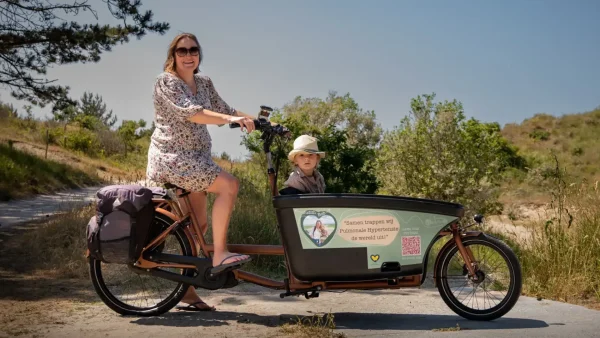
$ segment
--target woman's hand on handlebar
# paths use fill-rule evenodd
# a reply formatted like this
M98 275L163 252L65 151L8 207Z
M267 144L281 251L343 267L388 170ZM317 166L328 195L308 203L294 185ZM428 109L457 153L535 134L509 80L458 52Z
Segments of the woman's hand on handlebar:
M255 130L255 125L253 119L243 116L235 116L231 118L230 123L235 123L239 124L242 131L245 129L250 133Z

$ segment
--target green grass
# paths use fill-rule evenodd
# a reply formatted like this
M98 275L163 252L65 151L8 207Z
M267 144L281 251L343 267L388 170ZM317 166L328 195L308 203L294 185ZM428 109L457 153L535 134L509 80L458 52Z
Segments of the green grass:
M301 338L342 338L347 336L343 333L339 332L335 332L336 326L334 322L334 315L330 313L323 315L317 315L301 317L297 318L295 323L286 323L280 327L280 332L287 336L291 336Z
M457 323L455 327L449 327L434 329L431 331L438 332L452 332L464 330L465 329L462 329L458 323Z
M557 157L560 163L567 168L575 182L594 182L600 179L600 137L600 108L592 111L579 114L570 114L557 117L545 114L538 114L518 124L508 124L502 128L502 135L513 145L518 147L521 154L527 159L529 170L525 172L512 170L506 174L506 181L503 187L504 198L501 200L519 203L524 202L548 202L546 191L548 187L540 177L546 176L553 170L554 162L553 153Z
M115 171L128 171L127 179L141 179L145 174L147 163L147 156L150 139L146 136L134 141L132 146L136 149L126 149L123 141L116 130L90 130L79 127L74 123L67 125L51 120L42 120L31 117L3 116L0 108L0 141L13 140L17 142L25 142L44 146L48 142L50 146L58 148L86 162L101 162L103 166Z
M0 143L0 200L5 201L16 198L20 198L42 193L49 193L68 188L74 188L92 185L100 183L100 179L96 176L87 173L64 164L40 158L22 151L12 149L9 145Z
M13 237L7 245L11 256L15 258L8 263L15 271L23 270L30 273L34 271L43 271L52 273L61 278L75 278L84 279L88 278L88 265L85 257L86 243L86 226L95 212L95 205L89 205L82 208L74 208L67 212L56 215L36 226Z
M536 232L530 247L522 249L520 253L524 277L524 291L528 295L568 302L600 304L600 190L597 185L587 186L573 186L560 196L564 203L559 207L564 209L561 218L557 217L558 205L554 207L554 212L546 217L546 221L535 224ZM569 214L573 216L571 223Z

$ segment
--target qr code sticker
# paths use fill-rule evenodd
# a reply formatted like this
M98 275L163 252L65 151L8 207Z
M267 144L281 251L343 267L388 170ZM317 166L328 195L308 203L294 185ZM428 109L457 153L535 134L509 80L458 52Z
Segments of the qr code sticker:
M416 256L421 255L421 240L420 236L403 236L402 239L402 256Z

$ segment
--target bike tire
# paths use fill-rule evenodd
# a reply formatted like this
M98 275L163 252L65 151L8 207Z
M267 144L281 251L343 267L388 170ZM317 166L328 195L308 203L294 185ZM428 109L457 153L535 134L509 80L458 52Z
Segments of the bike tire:
M487 246L500 254L507 264L510 272L510 283L507 295L499 304L487 310L479 310L466 306L458 301L451 292L447 279L447 269L451 258L458 252L458 248L455 243L447 247L439 253L440 263L436 272L437 279L437 288L442 298L449 308L457 314L466 319L480 321L490 321L502 317L512 309L518 300L520 296L522 288L522 274L520 262L510 247L500 240L494 237L484 234L476 238L468 238L463 240L463 245L466 247L477 244Z
M172 292L160 302L151 306L145 307L134 306L121 300L111 292L110 288L106 284L102 272L102 262L92 258L89 259L90 277L93 285L96 292L102 301L112 310L122 315L135 316L157 316L169 311L181 301L190 285L183 283L177 283ZM177 228L173 233L182 251L183 255L188 256L193 256L191 243L185 232L182 228ZM157 214L154 219L163 230L170 226L173 222L173 220L161 214ZM182 269L182 274L189 276L194 276L194 269Z

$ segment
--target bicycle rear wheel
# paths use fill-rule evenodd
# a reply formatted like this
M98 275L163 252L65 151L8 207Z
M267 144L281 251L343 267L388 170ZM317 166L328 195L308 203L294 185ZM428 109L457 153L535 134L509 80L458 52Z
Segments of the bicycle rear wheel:
M152 276L139 274L132 270L127 265L119 264L109 264L90 258L89 265L91 279L96 292L104 303L110 308L116 312L123 315L148 316L160 315L170 310L180 302L188 288L188 284L171 281ZM159 248L160 252L180 255L193 256L190 242L182 228L177 228L177 230L170 233ZM154 226L163 230L169 227L173 221L169 218L159 214L154 219ZM188 276L194 276L194 269L172 269L163 270Z

